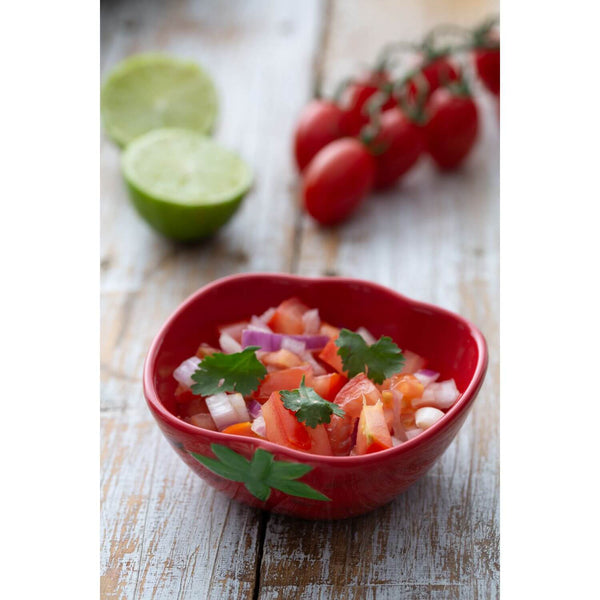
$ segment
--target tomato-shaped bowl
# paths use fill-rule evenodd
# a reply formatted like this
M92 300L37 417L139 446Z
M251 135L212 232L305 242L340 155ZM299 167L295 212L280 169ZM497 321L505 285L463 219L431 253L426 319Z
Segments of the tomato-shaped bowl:
M311 278L282 274L256 273L230 276L213 282L197 291L180 305L163 326L152 343L144 365L143 384L146 401L163 434L185 463L209 484L232 498L262 509L308 519L336 519L359 515L386 504L424 475L447 448L464 422L483 381L487 365L487 349L483 334L467 320L442 308L412 300L394 291L372 282L345 278ZM427 359L427 367L439 372L441 380L453 378L462 395L441 420L416 437L396 447L366 455L341 457L315 455L285 447L260 439L200 429L176 417L173 371L182 361L193 355L201 342L217 345L217 326L259 314L293 295L309 306L318 308L322 319L334 325L351 329L366 327L374 336L388 335L402 348L416 353Z

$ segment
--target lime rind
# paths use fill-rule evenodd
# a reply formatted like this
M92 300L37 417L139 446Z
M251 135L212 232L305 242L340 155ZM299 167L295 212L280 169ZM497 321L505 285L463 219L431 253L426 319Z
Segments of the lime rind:
M197 63L160 53L147 53L134 55L122 61L111 71L102 85L101 96L101 115L106 132L119 146L124 146L140 135L154 129L169 127L184 127L202 133L211 133L218 113L218 99L213 80Z
M158 231L169 238L185 241L199 239L213 233L228 221L236 211L242 199L252 185L252 172L248 165L235 153L222 147L210 138L185 129L169 128L149 132L139 137L126 147L122 159L122 171L134 205L141 216Z

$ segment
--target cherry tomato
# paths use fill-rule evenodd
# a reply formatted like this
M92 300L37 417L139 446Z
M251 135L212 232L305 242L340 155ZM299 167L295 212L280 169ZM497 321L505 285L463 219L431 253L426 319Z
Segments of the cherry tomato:
M343 116L342 110L334 103L326 100L314 100L305 107L301 114L296 127L294 141L294 151L297 167L302 172L318 151L331 142L343 136L341 124Z
M478 117L477 108L471 96L455 93L446 88L440 88L432 96L427 106L429 119L425 127L428 152L441 169L452 169L458 167L471 150L477 137L478 129Z
M392 185L414 165L424 151L426 146L423 129L409 120L400 109L394 108L382 113L380 120L380 129L372 144L376 164L375 187L384 188Z
M367 103L372 96L380 90L380 87L390 82L390 76L384 71L377 71L365 75L348 85L344 91L340 100L340 105L343 113L342 128L345 134L349 136L357 136L360 132L363 126L369 122L369 116L367 110ZM386 101L382 107L383 111L392 108L396 105L396 100L390 96Z
M421 69L421 73L426 81L427 85L426 99L429 99L434 92L442 85L460 80L460 69L444 56L435 59L429 62ZM407 83L407 100L410 104L414 104L418 99L419 86L423 85L416 76Z
M474 58L477 72L482 82L488 90L496 96L499 96L500 90L500 52L499 48L493 48L489 49L481 48L475 51Z
M343 221L357 208L372 186L375 172L374 160L362 143L356 139L344 138L331 143L321 150L313 159L306 170L303 183L302 195L304 205L308 213L321 224L330 225Z

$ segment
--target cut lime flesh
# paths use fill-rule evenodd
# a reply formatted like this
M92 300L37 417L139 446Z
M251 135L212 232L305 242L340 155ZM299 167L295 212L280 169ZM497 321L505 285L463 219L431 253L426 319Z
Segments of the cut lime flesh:
M139 137L127 146L122 158L122 171L135 207L142 217L159 232L170 238L182 241L192 241L212 234L232 217L252 183L252 173L247 164L236 154L222 147L211 139L189 130L171 128L155 130Z
M101 109L104 126L108 135L120 145L124 146L140 135L152 130L167 127L183 127L202 133L210 133L217 115L217 97L214 85L210 77L198 64L162 54L151 53L134 55L118 64L110 73L102 86L101 97Z

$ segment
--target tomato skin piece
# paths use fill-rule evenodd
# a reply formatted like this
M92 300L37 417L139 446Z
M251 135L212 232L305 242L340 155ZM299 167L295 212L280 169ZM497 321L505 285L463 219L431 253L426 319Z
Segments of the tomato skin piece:
M360 455L367 454L390 448L393 446L388 427L386 423L382 403L379 402L373 405L364 405L359 420L355 450L356 454Z
M339 374L345 375L342 360L338 353L339 348L335 343L339 334L338 334L328 342L321 352L319 353L318 358L336 370Z
M310 387L312 383L312 368L308 365L298 366L268 373L262 381L254 395L257 401L262 404L265 403L274 392L284 390L295 390L300 386L303 376L305 379L305 385Z
M390 83L390 77L388 73L384 71L375 71L364 75L348 85L342 94L340 101L342 113L342 118L341 127L345 135L350 136L356 136L360 133L362 128L369 122L368 107L367 105L372 96L379 91L381 86ZM390 96L386 101L382 107L383 111L393 108L397 103L395 99Z
M333 402L337 394L348 381L347 377L338 373L331 373L325 375L315 376L312 381L312 387L321 397L328 401Z
M370 406L381 400L381 396L379 391L375 385L363 372L348 381L335 397L335 403L344 410L346 414L356 418L360 416L364 401Z
M302 334L304 331L304 325L302 317L310 308L296 298L290 298L281 302L270 319L267 324L275 333L294 335Z
M482 48L475 51L474 56L475 67L479 77L486 88L493 94L498 97L500 93L500 52L499 48L494 48L488 49Z
M432 96L434 92L442 86L459 80L461 75L460 68L457 66L446 57L442 56L435 59L425 64L421 69L421 73L425 80L428 87L425 96L426 101ZM419 96L419 85L424 85L418 80L420 79L416 77L407 82L406 95L407 102L410 104L415 104Z
M381 189L391 186L414 166L427 147L423 129L409 120L401 110L396 107L383 113L380 119L380 129L372 144L375 152L374 156L376 165L375 187Z
M375 163L373 158L361 142L356 139L344 138L330 143L318 152L305 171L302 190L302 197L304 208L316 221L324 225L334 225L348 218L360 205L372 187L375 175Z
M312 100L303 110L297 122L294 139L294 153L298 169L301 173L308 165L314 156L324 147L331 142L343 136L342 124L343 114L342 110L334 102L323 100Z
M478 134L478 110L471 96L455 94L445 88L440 88L432 96L427 108L429 119L425 127L427 142L427 150L440 169L447 170L456 168L464 161L474 145Z

